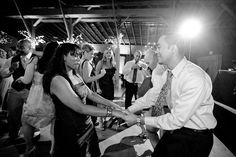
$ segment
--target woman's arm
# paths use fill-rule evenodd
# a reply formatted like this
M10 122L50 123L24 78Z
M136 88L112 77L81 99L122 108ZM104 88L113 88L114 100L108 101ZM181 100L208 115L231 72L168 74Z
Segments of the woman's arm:
M102 64L101 61L99 61L96 67L95 76L96 74L96 76L100 74L102 68ZM98 80L96 80L95 83L96 83L97 93L99 93L100 95L101 91Z
M91 77L89 75L89 69L88 65L89 67L88 63L89 65L88 61L85 61L85 62L82 68L83 76L83 81L84 79L85 83L89 83L95 81L99 79L105 75L105 71L100 71L102 72L98 75Z
M79 113L94 116L105 116L107 115L107 111L108 110L89 105L86 105L81 102L81 100L76 94L71 87L69 83L66 79L61 76L57 76L52 79L52 80L50 89L51 93L55 95L59 98L61 102L73 110ZM125 115L123 113L115 110L113 110L112 115L113 116L120 118Z
M18 80L22 81L24 84L28 84L32 81L35 69L35 64L37 64L38 60L37 56L36 58L35 56L32 61L28 64L25 71L24 76L20 77Z
M88 95L88 98L94 102L108 106L114 108L118 110L122 110L122 108L118 105L111 101L106 99L99 95L94 92L92 92L92 93Z

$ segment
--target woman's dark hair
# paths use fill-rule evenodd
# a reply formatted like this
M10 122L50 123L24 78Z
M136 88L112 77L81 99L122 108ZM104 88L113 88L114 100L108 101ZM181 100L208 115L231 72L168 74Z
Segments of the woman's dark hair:
M37 70L38 72L43 74L43 72L44 74L47 68L48 68L48 64L50 60L53 56L56 50L59 45L56 41L52 42L48 42L44 48L43 52L43 56L42 57L38 62L37 66Z
M69 43L64 43L60 45L59 46L56 51L54 57L51 59L49 68L48 69L44 75L43 78L43 85L45 93L50 93L50 86L52 78L57 75L60 75L68 79L67 73L64 61L64 56L66 56L70 53L71 55L75 55L76 54L78 49L79 49L79 46L75 44Z

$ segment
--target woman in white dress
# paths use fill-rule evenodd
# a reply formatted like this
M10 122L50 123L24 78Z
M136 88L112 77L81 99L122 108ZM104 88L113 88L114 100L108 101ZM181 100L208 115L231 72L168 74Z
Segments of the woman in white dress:
M22 129L26 143L26 151L24 155L25 157L28 156L33 153L36 148L33 143L33 137L35 129L37 128L37 129L45 127L51 122L54 117L54 110L55 110L53 105L49 105L50 103L50 97L46 100L45 100L43 88L42 83L42 78L50 62L50 60L54 54L55 51L58 46L58 42L48 42L43 52L38 52L34 53L35 57L32 58L31 62L27 65L26 70L24 76L20 77L17 81L20 81L24 83L24 84L28 84L32 82L32 85L26 102L23 106L22 117ZM40 106L43 98L44 100L44 107L39 109L42 109L40 110L35 110L39 104ZM52 141L52 147L50 148L53 148L53 130L51 127ZM50 153L53 150L51 149ZM53 127L53 125L50 126Z

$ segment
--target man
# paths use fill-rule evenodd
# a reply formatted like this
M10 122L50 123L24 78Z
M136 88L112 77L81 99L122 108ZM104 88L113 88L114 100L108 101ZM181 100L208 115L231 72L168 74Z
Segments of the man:
M126 92L125 93L125 106L126 110L130 105L131 107L132 98L134 94L136 100L137 96L138 84L140 84L143 82L145 74L144 73L141 66L139 66L139 62L141 58L142 53L140 52L142 51L135 51L134 55L134 59L132 60L127 62L124 67L123 70L124 77L125 81Z
M208 157L213 145L213 135L211 130L216 126L217 122L213 115L214 100L211 94L212 90L212 83L210 77L201 68L187 60L184 55L179 46L179 40L177 35L170 34L161 36L158 42L159 46L158 45L159 50L158 55L159 59L159 63L166 65L168 69L171 87L169 97L168 105L171 112L157 117L138 117L130 113L129 115L124 118L130 126L131 125L137 123L145 124L162 129L167 130L156 146L152 155L154 157L175 157L179 156L184 157Z

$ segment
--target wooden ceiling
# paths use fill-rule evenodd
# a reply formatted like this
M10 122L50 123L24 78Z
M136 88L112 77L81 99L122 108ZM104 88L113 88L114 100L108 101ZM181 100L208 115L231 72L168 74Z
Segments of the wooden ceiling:
M199 17L207 28L219 30L220 33L227 34L227 38L232 44L236 44L236 17L235 4L234 0L133 0L98 0L79 0L16 0L12 0L6 5L0 7L1 18L6 22L1 24L3 30L10 34L17 34L16 31L28 28L31 33L36 36L44 35L44 39L47 41L54 39L61 41L69 37L73 34L76 36L81 34L84 40L93 44L103 44L105 40L111 37L115 37L120 33L124 34L120 44L127 45L146 45L151 42L156 42L160 36L167 31L174 31L182 20L187 17Z

